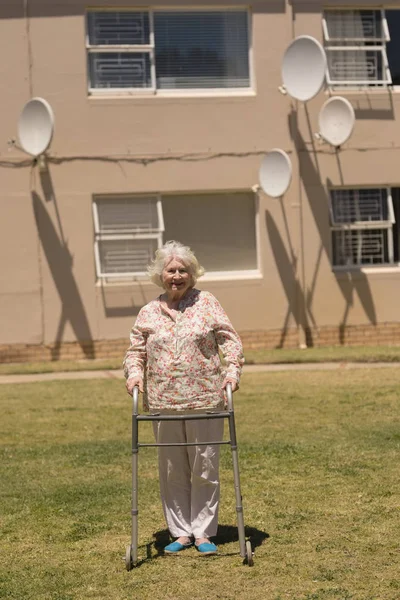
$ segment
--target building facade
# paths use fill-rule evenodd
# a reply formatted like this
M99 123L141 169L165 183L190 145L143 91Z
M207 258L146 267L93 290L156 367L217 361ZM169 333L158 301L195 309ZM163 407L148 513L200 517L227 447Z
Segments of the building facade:
M400 331L399 297L400 143L400 3L388 2L383 7L366 0L360 6L349 1L255 0L247 5L236 0L191 2L160 0L154 5L135 0L1 0L0 9L2 95L0 156L1 216L0 357L4 361L121 355L128 344L128 333L141 306L160 292L146 279L145 268L158 245L171 238L190 245L207 271L198 286L216 294L249 348L397 342ZM310 35L324 45L328 61L327 86L306 104L280 93L282 59L287 46L299 35ZM54 135L44 158L35 160L20 149L17 123L25 103L36 96L46 99L55 115ZM318 116L323 103L333 94L347 98L355 109L356 121L352 137L338 149L318 140ZM291 157L292 183L282 198L270 198L258 187L260 163L265 152L280 147Z

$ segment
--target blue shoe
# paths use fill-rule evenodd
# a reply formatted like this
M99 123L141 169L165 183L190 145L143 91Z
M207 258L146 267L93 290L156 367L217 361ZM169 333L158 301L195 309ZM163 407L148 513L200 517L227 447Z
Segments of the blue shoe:
M164 549L164 553L169 554L175 554L179 552L192 546L193 542L190 542L186 544L181 544L180 542L176 541L167 545Z
M196 548L203 556L217 554L217 546L214 544L210 542L205 542L196 546Z

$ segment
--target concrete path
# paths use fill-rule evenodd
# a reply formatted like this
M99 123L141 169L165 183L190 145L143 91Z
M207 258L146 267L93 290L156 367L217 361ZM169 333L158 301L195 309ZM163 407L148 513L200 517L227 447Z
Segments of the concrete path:
M243 369L243 373L273 372L284 371L298 371L315 370L313 371L334 370L365 369L388 368L400 368L400 363L362 363L340 362L326 362L324 363L304 363L282 364L267 364L245 365ZM123 375L122 370L95 370L91 371L80 371L60 372L36 374L16 375L0 375L0 384L30 383L40 381L63 380L96 379L123 379Z

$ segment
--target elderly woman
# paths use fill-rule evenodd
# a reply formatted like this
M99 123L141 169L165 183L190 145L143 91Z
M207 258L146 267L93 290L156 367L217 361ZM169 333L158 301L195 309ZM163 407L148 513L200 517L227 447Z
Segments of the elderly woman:
M149 269L151 280L164 289L164 293L141 309L131 332L130 343L124 362L127 392L131 394L135 385L144 393L143 407L153 412L178 411L182 414L213 409L219 410L224 407L226 385L230 383L234 392L238 387L243 358L241 341L220 304L212 294L194 288L196 281L204 272L190 248L171 240L157 251L155 259ZM171 536L176 539L163 550L168 554L174 554L194 544L201 555L215 554L218 548L209 539L217 534L219 495L219 445L214 445L158 447L161 498L165 517ZM156 443L201 443L221 440L223 435L223 419L210 420L162 421L153 423ZM218 350L224 355L226 368L222 367Z

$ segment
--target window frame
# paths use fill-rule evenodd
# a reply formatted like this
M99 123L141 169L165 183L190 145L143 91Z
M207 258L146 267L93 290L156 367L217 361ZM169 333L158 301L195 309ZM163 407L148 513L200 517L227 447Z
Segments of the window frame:
M394 251L393 228L396 222L393 205L392 192L391 186L365 186L347 187L332 187L328 189L329 195L329 209L330 221L331 243L331 264L334 271L365 270L377 270L388 269L400 266L399 263L394 261ZM370 231L373 230L387 230L387 245L388 263L353 263L346 265L333 264L335 259L333 245L334 232L361 231ZM332 205L332 193L336 191L346 190L351 191L356 194L365 189L386 190L386 196L388 220L364 221L356 221L344 223L335 222L334 213Z
M332 79L329 67L329 59L327 63L326 74L326 81L328 86L334 90L338 88L350 89L367 87L370 89L385 89L392 86L392 79L386 51L386 44L391 40L387 21L385 8L379 7L367 7L354 5L350 7L331 7L323 9L322 18L322 26L324 42L324 49L328 57L329 53L338 51L347 52L380 52L382 59L382 71L385 75L385 79L367 80L359 79L338 80ZM329 30L326 17L327 13L344 12L353 12L356 11L375 11L381 13L382 37L330 37ZM354 45L335 45L341 42L354 42ZM374 45L369 46L366 44L374 42ZM355 45L362 42L365 43L362 45Z
M164 7L156 5L141 7L119 7L115 8L107 7L94 7L87 8L85 18L85 40L87 71L87 88L89 97L99 97L122 96L128 97L157 96L165 97L178 96L237 96L254 95L255 90L254 85L253 51L252 36L252 14L248 5L228 6L182 6ZM246 16L248 35L248 51L249 87L227 88L192 88L158 89L156 85L155 43L154 20L154 12L218 12L222 11L229 12L246 12ZM152 85L146 88L97 88L91 86L89 56L96 52L112 53L125 52L133 53L148 52L150 56L151 77ZM147 12L149 16L150 33L149 31L150 44L146 45L90 45L89 40L88 14L100 12Z
M155 193L141 194L136 192L131 194L118 193L112 194L94 194L92 200L92 207L94 227L94 252L97 282L102 285L113 284L121 285L129 284L133 281L148 281L148 272L118 273L102 273L99 246L99 242L103 239L158 239L158 249L163 245L163 235L165 231L162 205L163 195L166 199L171 192L163 194L159 192ZM105 234L100 232L97 205L98 201L111 200L117 198L127 198L134 199L135 197L140 198L146 197L157 198L157 209L161 214L161 222L159 215L160 231L143 234L143 232L118 233L112 232ZM256 269L214 271L206 271L201 281L222 281L262 279L261 265L260 218L260 204L259 195L252 190L247 189L196 191L192 190L179 193L186 194L202 194L207 195L212 194L243 193L252 194L254 205L255 221L254 225L255 237Z

